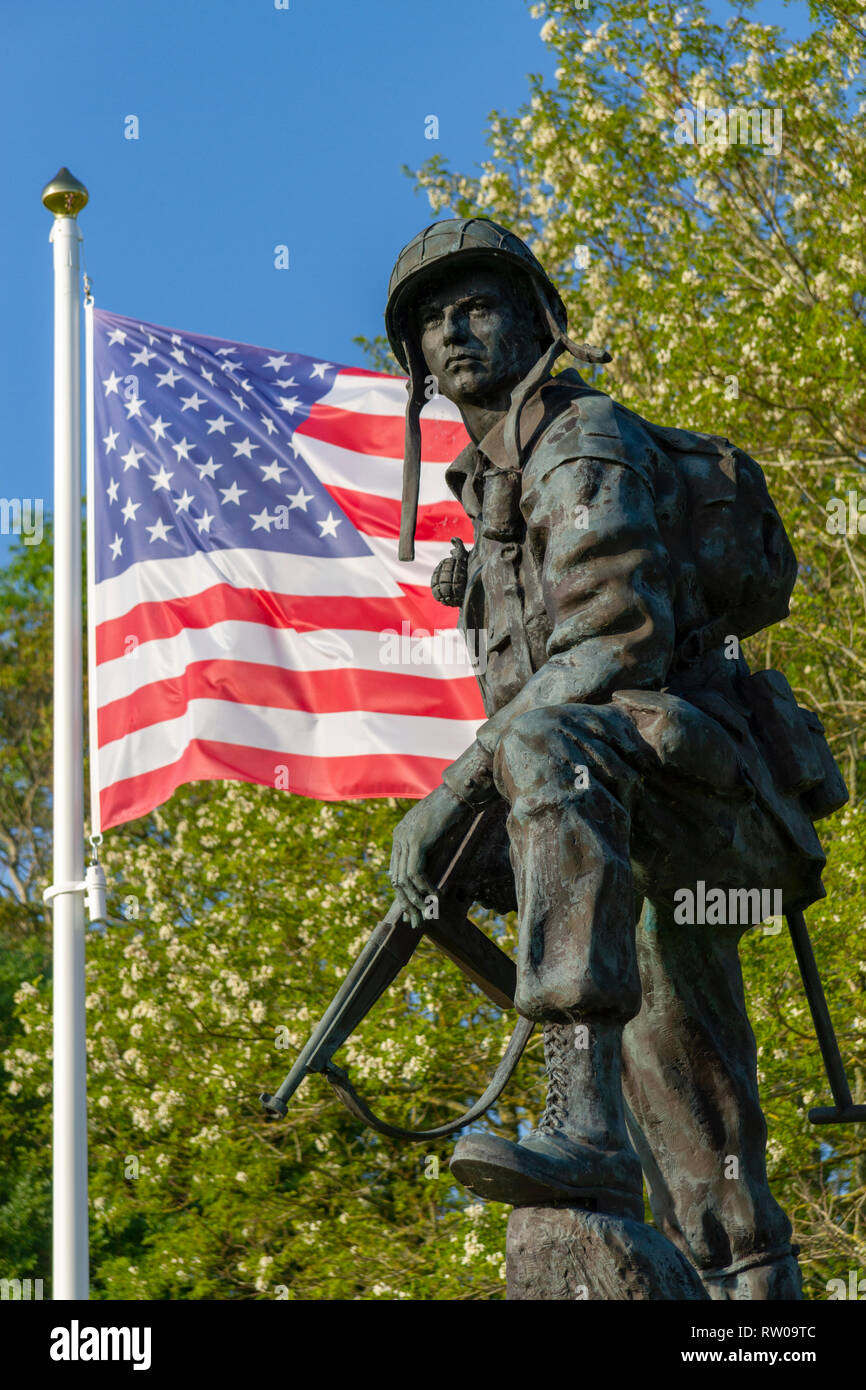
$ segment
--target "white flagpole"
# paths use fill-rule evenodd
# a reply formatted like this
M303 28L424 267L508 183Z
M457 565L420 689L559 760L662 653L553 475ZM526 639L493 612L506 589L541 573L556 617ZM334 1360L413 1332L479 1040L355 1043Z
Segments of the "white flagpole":
M52 1294L53 1300L86 1300L89 1294L85 1010L85 929L83 896L84 860L81 527L81 377L78 213L88 201L87 190L64 167L42 192L42 203L55 215L52 231L54 279L54 720L53 843L53 1002L53 1261Z
M90 758L90 809L91 845L101 843L101 816L96 684L95 596L96 576L95 551L95 451L93 335L94 331L93 315L94 301L87 276L85 277L85 417L87 596L87 644L89 711L88 746Z

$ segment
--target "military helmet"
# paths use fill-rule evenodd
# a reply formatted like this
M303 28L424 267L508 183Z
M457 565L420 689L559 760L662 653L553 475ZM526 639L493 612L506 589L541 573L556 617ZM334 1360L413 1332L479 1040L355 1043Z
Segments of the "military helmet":
M420 335L409 332L406 311L420 289L435 276L437 267L444 269L446 260L460 264L475 262L521 276L531 294L541 330L542 353L535 365L512 392L510 408L505 421L504 443L516 469L520 467L521 455L518 427L523 404L546 377L557 357L567 350L579 361L599 363L611 360L606 350L575 342L568 336L566 310L560 295L531 251L517 235L486 217L449 219L429 225L401 251L391 276L385 318L386 330L394 355L409 375L409 399L407 404L400 534L398 556L403 561L412 560L420 484L421 450L420 414L425 402L425 365L420 346Z
M567 330L567 314L562 299L541 265L525 243L514 233L484 216L462 219L449 219L431 224L411 240L399 254L390 279L385 319L387 335L395 356L405 370L410 371L406 348L407 330L406 309L421 285L435 276L435 268L447 259L450 263L475 261L510 272L516 271L535 285L551 339L554 327L563 332Z

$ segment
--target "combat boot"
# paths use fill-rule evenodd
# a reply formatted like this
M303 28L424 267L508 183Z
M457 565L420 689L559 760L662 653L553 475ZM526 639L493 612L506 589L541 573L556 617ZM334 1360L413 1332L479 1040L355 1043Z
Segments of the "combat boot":
M621 1024L595 1020L586 1024L544 1023L544 1047L548 1082L545 1110L536 1128L518 1144L489 1134L467 1135L457 1143L449 1168L457 1179L479 1197L518 1206L569 1203L642 1221L644 1210L641 1166L626 1132L621 1089Z
M721 1301L789 1301L802 1300L802 1279L797 1257L799 1246L788 1246L781 1250L758 1252L723 1269L698 1271L711 1300Z

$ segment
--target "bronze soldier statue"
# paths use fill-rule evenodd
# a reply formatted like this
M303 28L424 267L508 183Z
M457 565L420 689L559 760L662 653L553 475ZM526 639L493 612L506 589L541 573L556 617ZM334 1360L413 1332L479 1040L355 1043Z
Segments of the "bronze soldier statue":
M472 1132L458 1142L450 1167L475 1194L521 1207L571 1203L642 1220L645 1176L656 1225L696 1266L710 1298L800 1298L800 1278L789 1222L768 1189L754 1037L748 1020L737 945L750 919L688 923L675 908L687 888L736 904L751 890L771 890L789 913L820 899L825 860L813 823L846 802L846 791L815 716L800 708L780 672L750 673L738 641L786 617L798 566L758 464L724 438L653 425L586 383L574 368L551 375L563 351L582 361L607 360L605 354L569 339L563 300L520 238L485 217L433 223L401 252L392 276L385 320L393 350L410 375L401 558L412 559L420 451L419 419L431 378L460 411L472 441L448 469L447 481L473 523L474 543L468 554L459 542L432 576L435 596L460 608L460 626L487 632L487 670L478 676L487 717L471 747L445 771L441 785L409 811L395 832L391 873L398 901L418 924L431 886L424 872L438 843L487 808L491 828L476 900L519 914L516 1009L543 1024L548 1085L545 1111L536 1129L519 1143Z

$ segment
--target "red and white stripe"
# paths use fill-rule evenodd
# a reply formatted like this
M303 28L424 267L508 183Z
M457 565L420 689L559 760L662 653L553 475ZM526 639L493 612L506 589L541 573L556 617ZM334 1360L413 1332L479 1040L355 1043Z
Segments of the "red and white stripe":
M456 408L441 398L427 405L422 420L422 474L415 562L397 561L406 389L400 378L345 368L293 437L301 455L372 549L372 556L339 560L284 555L255 549L212 551L177 559L141 562L96 586L92 601L98 747L93 749L102 829L148 813L188 780L227 779L286 787L294 794L330 800L392 796L422 797L440 782L442 772L471 742L484 714L473 670L455 642L445 663L432 664L442 645L420 639L386 659L383 632L441 632L455 626L457 613L432 600L429 576L456 534L471 543L471 524L445 485L445 467L468 441Z

